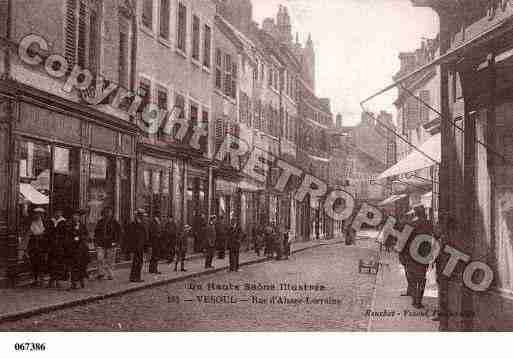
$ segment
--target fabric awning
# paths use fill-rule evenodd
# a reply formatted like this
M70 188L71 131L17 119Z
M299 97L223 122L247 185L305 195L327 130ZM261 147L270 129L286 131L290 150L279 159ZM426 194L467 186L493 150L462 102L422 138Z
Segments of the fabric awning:
M401 194L397 195L393 195L382 201L383 202L378 203L378 206L385 206L393 203L407 196L406 194Z
M45 195L36 190L31 184L25 183L20 183L20 192L26 200L36 205L45 205L49 204L49 201L48 196Z
M441 134L439 133L432 136L419 147L419 151L414 149L409 155L379 175L378 180L411 172L426 168L434 165L435 163L424 155L425 154L440 163L441 157Z

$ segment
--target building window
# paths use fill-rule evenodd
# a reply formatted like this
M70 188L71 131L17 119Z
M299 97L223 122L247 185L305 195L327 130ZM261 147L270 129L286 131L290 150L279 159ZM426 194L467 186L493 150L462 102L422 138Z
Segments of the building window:
M232 63L232 67L231 86L231 97L235 99L236 99L237 95L237 80L238 74L237 65L236 63Z
M272 68L269 68L268 73L268 86L271 87L273 86L273 81L274 75L273 77L273 72Z
M142 17L142 24L149 29L152 29L153 17L153 0L143 0Z
M211 29L208 25L204 25L204 37L203 58L203 65L208 68L210 68L211 60Z
M232 84L232 66L231 55L227 54L225 54L224 59L224 69L225 73L224 80L224 91L225 95L230 96L232 96L231 86Z
M185 5L181 3L179 3L178 10L178 22L177 37L178 41L177 45L178 49L179 49L185 53L186 51L187 24L187 10Z
M423 103L420 104L420 123L423 124L428 122L429 120L429 113L430 109L426 106L430 106L430 91L428 90L422 90L419 95L420 99Z
M193 17L192 24L192 58L198 61L199 61L200 57L200 20L198 16L194 15Z
M150 103L151 99L151 82L148 80L143 78L140 80L138 92L139 97L141 97L141 105L139 106L138 119L142 121L142 113L147 105Z
M168 95L166 90L161 88L160 87L157 91L157 104L159 109L163 110L167 110L168 108Z
M87 68L94 74L98 72L100 42L101 38L99 37L101 20L99 19L100 3L83 0L67 0L65 34L65 57L69 64L77 64L83 68Z
M215 62L216 60L215 80L215 87L220 90L222 90L222 54L220 50L216 48L216 57Z
M128 33L121 30L119 37L119 65L118 71L119 83L123 88L128 89L129 85L128 83L129 73L129 60L128 62L129 54L129 46Z
M209 135L200 137L200 150L203 154L208 152L208 139ZM209 119L209 113L207 110L203 110L202 113L202 118L201 122L202 126L207 132L208 134L208 130L209 126L208 127Z
M160 36L168 40L169 36L170 14L170 7L169 0L161 0L160 3Z

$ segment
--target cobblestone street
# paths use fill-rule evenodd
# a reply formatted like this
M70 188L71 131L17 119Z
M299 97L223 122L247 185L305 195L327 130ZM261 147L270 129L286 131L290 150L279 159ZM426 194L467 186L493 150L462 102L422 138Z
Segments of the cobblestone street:
M296 254L287 261L273 261L242 267L240 272L234 273L221 272L140 291L86 305L57 311L1 325L0 330L134 330L195 331L308 330L333 330L362 331L367 329L369 318L364 315L370 307L376 276L358 273L358 260L371 258L375 253L373 249L333 244L310 249ZM288 284L288 288L280 287L282 283ZM249 288L245 284L258 286Z

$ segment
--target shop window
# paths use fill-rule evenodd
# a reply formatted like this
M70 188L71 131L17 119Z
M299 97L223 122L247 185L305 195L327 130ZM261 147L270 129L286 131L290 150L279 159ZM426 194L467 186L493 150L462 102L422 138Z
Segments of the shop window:
M27 249L28 238L24 235L27 231L30 224L32 211L35 207L43 207L48 213L50 201L51 179L52 161L51 146L43 143L28 141L22 141L20 144L19 173L20 180L19 189L20 194L19 203L18 223L20 243L20 258L23 258L23 252Z
M91 236L98 221L101 217L101 213L105 207L110 207L114 208L115 202L115 170L116 166L113 158L94 153L92 153L90 163L89 188L88 199L89 215L87 221L87 226Z
M127 158L123 158L121 161L120 174L120 191L121 195L120 200L120 216L122 226L127 226L129 224L131 217L131 160Z
M78 205L78 182L77 169L72 165L78 163L78 151L75 151L69 148L57 147L54 148L53 171L53 182L51 198L52 207L53 211L59 209L64 211L65 217L69 218L71 215L70 211Z

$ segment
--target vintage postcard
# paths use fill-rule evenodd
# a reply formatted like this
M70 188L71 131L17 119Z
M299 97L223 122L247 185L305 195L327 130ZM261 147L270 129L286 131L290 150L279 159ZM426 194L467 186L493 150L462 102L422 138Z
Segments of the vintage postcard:
M513 0L0 0L0 331L5 332L241 332L370 332L513 331L513 108ZM45 341L14 342L13 352L46 351Z

